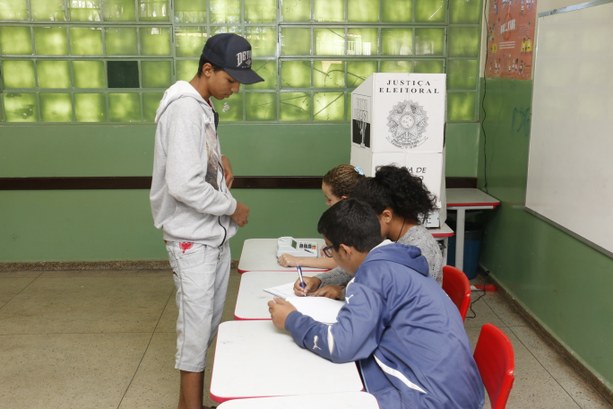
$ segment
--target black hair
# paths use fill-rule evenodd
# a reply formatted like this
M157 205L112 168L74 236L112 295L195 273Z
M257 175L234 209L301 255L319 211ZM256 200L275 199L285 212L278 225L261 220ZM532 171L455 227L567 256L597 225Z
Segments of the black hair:
M379 220L373 209L366 203L357 199L349 198L338 202L325 211L320 218L318 224L318 232L324 236L333 246L337 250L341 244L353 247L360 252L367 252L379 244L382 240Z
M353 191L352 196L365 201L374 209L377 214L381 214L386 208L391 208L395 214L414 224L421 224L435 208L435 198L425 186L420 177L412 175L406 167L387 166L378 167L375 176L360 181Z
M215 71L223 70L221 67L217 66L205 58L204 54L201 54L199 61L199 63L197 73L198 78L202 75L203 65L207 63L209 63L212 67L214 72Z

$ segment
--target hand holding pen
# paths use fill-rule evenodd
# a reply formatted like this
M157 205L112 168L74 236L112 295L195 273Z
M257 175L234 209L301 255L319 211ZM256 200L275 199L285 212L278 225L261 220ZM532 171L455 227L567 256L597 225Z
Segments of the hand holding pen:
M306 277L303 275L301 267L297 267L297 270L299 278L295 281L294 286L294 293L299 296L306 296L319 288L321 281L319 278L313 277Z

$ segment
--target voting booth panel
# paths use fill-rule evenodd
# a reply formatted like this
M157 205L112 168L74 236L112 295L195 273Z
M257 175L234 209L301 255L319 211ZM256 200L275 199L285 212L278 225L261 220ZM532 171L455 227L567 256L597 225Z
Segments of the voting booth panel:
M436 210L424 224L428 227L438 228L445 221L444 172L444 147L445 103L446 89L445 74L395 73L374 73L353 91L351 98L351 140L350 161L352 165L361 167L367 176L374 176L377 167L384 165L406 166L413 175L421 177L426 187L436 198Z

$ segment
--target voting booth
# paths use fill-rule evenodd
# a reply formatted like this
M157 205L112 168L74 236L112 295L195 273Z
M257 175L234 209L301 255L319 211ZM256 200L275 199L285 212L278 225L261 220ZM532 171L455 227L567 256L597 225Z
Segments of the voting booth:
M374 73L351 93L351 140L350 163L363 169L367 176L374 176L377 166L386 165L406 166L413 175L421 177L429 191L436 197L436 211L423 223L427 227L438 228L444 223L446 216L444 157L444 139L446 96L446 74L397 73Z

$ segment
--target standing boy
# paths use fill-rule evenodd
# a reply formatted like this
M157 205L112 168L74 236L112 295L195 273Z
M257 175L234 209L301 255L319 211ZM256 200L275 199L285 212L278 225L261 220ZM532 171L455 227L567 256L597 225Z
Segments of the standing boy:
M382 409L475 409L483 407L484 397L483 385L471 352L462 321L454 305L435 280L428 276L428 264L417 247L381 241L379 221L373 209L367 204L356 199L349 198L339 202L325 212L319 220L318 231L323 235L326 245L322 252L334 258L338 265L354 277L346 288L346 304L340 311L335 324L329 325L318 322L296 310L290 303L278 298L268 302L274 325L290 332L297 345L334 362L357 361L362 374L366 390L375 396Z
M150 198L155 228L162 229L176 288L176 301L178 309L177 327L177 344L175 368L180 370L180 384L179 409L202 409L204 371L206 364L206 353L220 323L226 295L231 261L228 239L237 232L237 226L243 226L248 222L249 207L235 200L229 190L233 178L230 163L221 153L217 132L218 117L210 97L221 100L239 91L240 84L250 84L264 80L251 69L251 46L245 39L235 34L224 33L210 37L204 47L196 74L190 82L178 81L166 90L156 114L156 128L153 174Z

